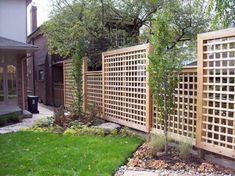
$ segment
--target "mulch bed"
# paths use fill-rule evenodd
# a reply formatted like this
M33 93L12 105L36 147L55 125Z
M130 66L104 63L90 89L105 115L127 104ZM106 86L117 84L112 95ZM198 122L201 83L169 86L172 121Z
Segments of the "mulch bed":
M234 171L228 169L201 159L191 154L190 155L187 159L183 159L179 158L179 154L177 150L174 146L170 146L169 148L169 152L166 156L164 153L157 153L156 157L155 155L153 156L151 151L152 151L148 145L149 144L144 143L143 145L139 147L137 151L134 154L132 158L130 158L128 163L127 164L128 167L138 167L146 169L153 169L151 170L158 169L179 170L191 171L196 172L207 173L226 174L231 175L235 174Z

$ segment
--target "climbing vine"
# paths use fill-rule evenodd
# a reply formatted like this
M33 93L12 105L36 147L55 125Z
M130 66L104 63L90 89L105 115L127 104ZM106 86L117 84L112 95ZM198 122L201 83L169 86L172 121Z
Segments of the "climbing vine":
M73 104L73 112L76 114L80 114L82 111L83 98L82 85L83 85L82 78L82 69L83 59L82 59L84 55L83 53L84 53L80 47L78 47L72 57L72 62L73 66L72 75L73 76L75 93L76 95L75 100Z

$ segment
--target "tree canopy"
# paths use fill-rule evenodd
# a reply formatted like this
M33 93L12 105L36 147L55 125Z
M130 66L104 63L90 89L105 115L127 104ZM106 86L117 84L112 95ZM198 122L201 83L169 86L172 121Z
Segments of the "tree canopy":
M117 27L122 29L126 32L124 38L125 36L126 41L125 45L132 45L138 43L139 29L144 25L149 25L149 22L153 20L153 15L162 7L163 0L102 0L98 1L90 0L77 0L73 1L61 0L56 0L54 3L54 9L50 20L44 24L43 31L48 40L49 48L52 53L59 54L62 56L70 56L76 49L77 45L82 45L84 51L88 53L99 53L110 48L114 48L116 47L112 41L113 39L109 26L111 26L111 29Z
M209 3L209 8L208 8L210 16L212 14L214 17L212 21L212 24L213 28L217 29L230 27L235 25L235 1L233 0L210 0Z

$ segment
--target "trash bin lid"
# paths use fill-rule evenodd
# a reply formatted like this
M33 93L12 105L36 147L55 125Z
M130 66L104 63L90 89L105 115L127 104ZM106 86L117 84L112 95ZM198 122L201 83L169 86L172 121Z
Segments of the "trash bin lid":
M38 96L29 95L26 97L31 98L38 98Z

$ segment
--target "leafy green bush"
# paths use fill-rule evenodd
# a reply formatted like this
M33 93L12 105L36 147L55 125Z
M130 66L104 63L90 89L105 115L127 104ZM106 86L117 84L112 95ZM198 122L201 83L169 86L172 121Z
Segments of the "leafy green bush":
M122 128L119 132L120 135L123 136L135 136L135 133L131 131L128 127L123 127L125 128Z
M157 155L157 152L162 152L164 150L165 142L165 137L161 135L152 135L150 139L149 146L152 152L152 155L155 156Z
M66 130L65 130L63 134L68 135L94 135L103 136L105 135L104 130L97 128L83 127L85 128L77 129L73 129L69 128Z
M79 130L71 129L69 128L65 130L63 134L66 135L75 135L79 134Z
M21 121L21 118L20 113L8 113L10 114L1 115L0 118L0 126L4 126L10 123L16 123Z
M177 147L179 153L179 157L182 159L186 159L189 158L191 152L193 147L192 142L188 141L189 142L179 142L178 146Z
M35 126L31 128L24 129L21 131L25 131L40 132L54 132L54 128L52 127L43 127Z
M117 134L118 136L118 130L117 129L113 129L112 131L111 129L110 135L116 136Z
M54 121L54 117L48 117L45 119L43 119L38 122L35 126L36 127L45 128L54 126L53 125Z
M75 120L69 123L69 128L74 129L80 129L85 127L85 125L81 122L79 120Z

